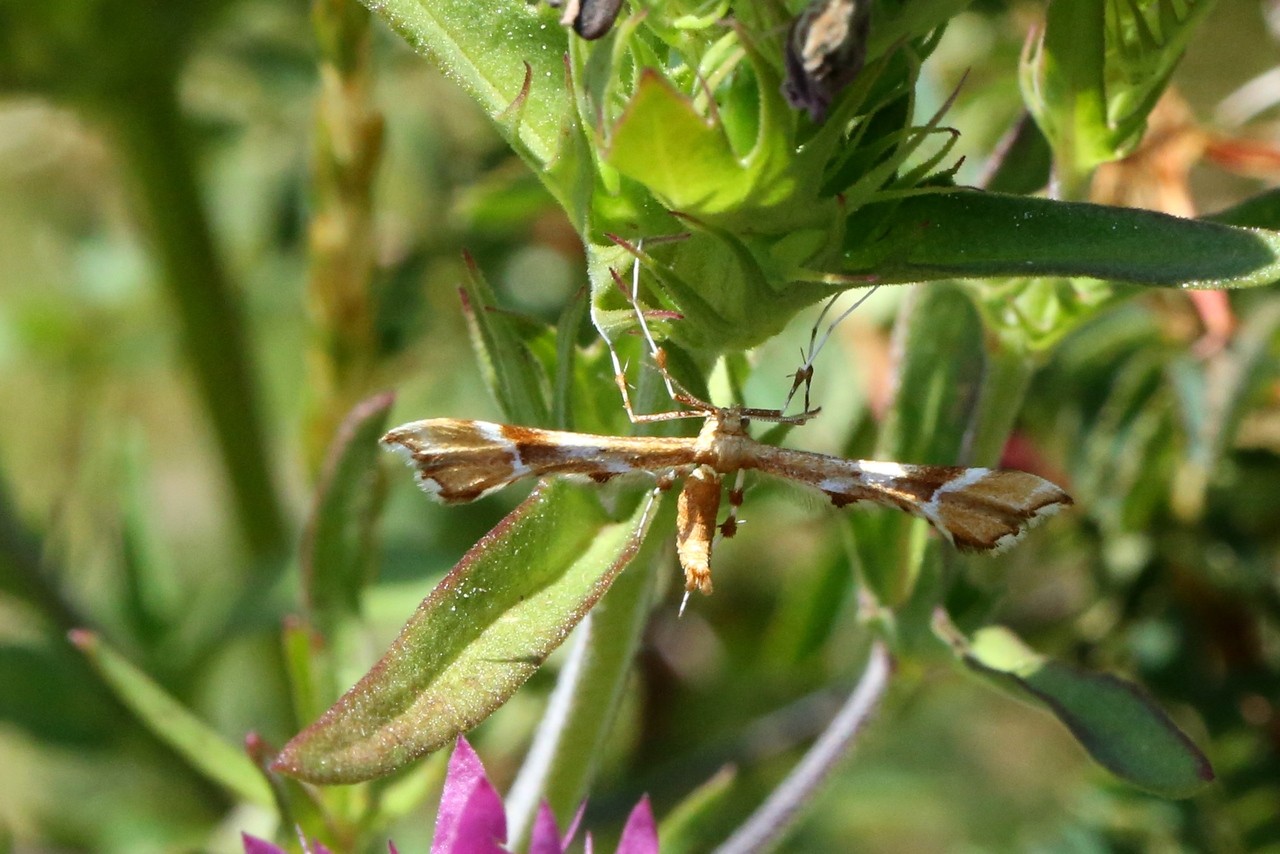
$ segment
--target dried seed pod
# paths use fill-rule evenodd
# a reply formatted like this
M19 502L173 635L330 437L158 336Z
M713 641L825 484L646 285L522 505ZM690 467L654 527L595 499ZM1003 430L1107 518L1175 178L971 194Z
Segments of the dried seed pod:
M793 108L807 110L814 123L825 120L830 104L838 93L856 78L864 64L870 23L870 0L814 0L796 19L788 35L784 57L787 75L781 91Z

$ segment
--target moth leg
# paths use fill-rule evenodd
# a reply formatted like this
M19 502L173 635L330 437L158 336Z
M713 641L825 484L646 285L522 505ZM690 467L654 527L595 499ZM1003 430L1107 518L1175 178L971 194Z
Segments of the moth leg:
M719 536L725 539L731 538L736 534L738 529L745 521L738 518L738 512L744 500L745 470L739 469L736 474L733 486L729 493L729 509L724 521L718 526Z
M649 355L661 377L668 395L675 402L688 407L688 411L678 410L655 413L637 413L630 398L630 388L626 379L626 371L614 345L600 325L596 326L609 350L617 386L623 399L623 405L630 421L635 424L661 422L686 418L704 417L716 408L690 393L667 370L665 353L654 338L639 299L641 262L643 241L639 241L634 247L620 238L610 235L614 242L633 253L633 262L629 285L616 270L611 269L610 274L635 315L637 327L644 338Z

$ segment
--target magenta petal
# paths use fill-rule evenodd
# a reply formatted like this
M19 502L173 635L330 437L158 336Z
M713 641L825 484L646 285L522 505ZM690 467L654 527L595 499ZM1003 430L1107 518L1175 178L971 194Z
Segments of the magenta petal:
M269 842L242 832L241 834L243 847L245 854L288 854L284 849Z
M577 828L582 827L582 817L586 812L586 800L584 799L577 807L577 812L573 814L573 819L568 825L568 830L564 832L564 836L561 842L561 848L567 851L573 839L577 834Z
M399 854L398 850L395 845L393 841L388 840L388 844L389 854Z
M501 800L491 783L487 780L482 763L465 738L460 736L449 763L437 818L431 854L486 854L503 851L501 846L506 838L505 816Z
M631 813L623 830L616 853L621 854L657 854L659 849L656 825L649 799L646 794L638 803Z
M528 854L563 854L565 847L561 844L558 828L554 814L544 800L540 804L531 833Z

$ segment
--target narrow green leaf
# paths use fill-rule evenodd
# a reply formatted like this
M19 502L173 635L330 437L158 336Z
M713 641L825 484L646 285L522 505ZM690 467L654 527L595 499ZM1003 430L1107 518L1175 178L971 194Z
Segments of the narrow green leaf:
M378 664L318 720L285 746L273 769L316 783L350 783L383 775L449 743L502 705L562 641L608 588L639 548L653 513L645 500L626 522L612 522L601 507L595 489L560 480L545 482L465 556L422 604Z
M323 642L305 621L296 617L287 617L283 624L281 641L284 665L288 679L295 720L300 727L302 721L311 720L323 712L329 700L338 691L330 685L332 668L322 666L319 659Z
M886 204L871 205L855 214L846 232L849 236L842 273L853 275L874 274L881 283L901 283L952 277L1079 276L1146 285L1191 288L1241 288L1265 285L1280 279L1280 233L1179 218L1149 211L960 190L905 199L894 208Z
M1131 784L1165 797L1182 798L1193 795L1215 779L1209 760L1140 686L1112 675L1088 672L1046 658L1032 650L1006 628L992 627L978 631L970 645L952 642L968 669L1016 697L1044 708L1060 720L1096 762Z
M549 426L550 413L547 401L546 378L525 344L506 317L495 311L495 299L491 288L471 256L464 254L467 274L464 278L465 313L473 346L488 388L507 418L516 424L541 427Z
M135 638L145 647L160 646L173 621L179 619L181 596L177 583L178 573L167 558L153 529L155 519L147 493L147 450L141 429L135 425L128 432L125 438L120 476L121 529L120 534L120 564L123 576L123 609Z
M1196 519L1202 514L1209 485L1235 435L1249 399L1261 380L1270 381L1275 369L1272 343L1280 326L1280 303L1271 302L1260 305L1246 319L1229 347L1207 359L1197 359L1185 354L1173 361L1169 368L1189 446L1179 468L1173 490L1172 505L1183 519Z
M1234 226L1280 230L1280 188L1265 191L1230 208L1205 217L1206 220Z
M728 800L735 792L736 769L727 765L688 795L666 815L659 826L659 850L665 854L688 854L712 850L717 842L722 841L724 833L718 820L728 807Z
M180 754L192 767L239 798L265 806L273 804L272 793L264 777L241 748L228 742L150 678L90 631L78 629L69 634L70 641L84 653L92 665L125 705L158 737Z
M967 422L982 380L983 344L981 322L971 302L952 283L940 283L934 287L915 289L909 294L894 331L895 351L901 354L892 405L884 420L874 453L875 458L925 464L955 464L958 460ZM851 511L849 517L864 578L882 604L897 606L909 597L923 567L922 545L927 541L927 523L900 513L868 508Z
M558 319L556 327L556 346L555 369L551 395L551 418L555 429L574 430L572 403L575 371L578 361L578 339L588 313L590 303L588 289L583 287L567 300Z
M1099 163L1109 160L1115 154L1107 124L1106 93L1104 76L1106 52L1104 0L1059 0L1050 4L1041 41L1024 61L1021 68L1022 97L1053 148L1060 173L1064 173L1074 188L1078 179Z
M1051 175L1052 155L1045 136L1028 114L1024 112L1005 135L997 147L996 159L989 168L986 179L982 185L987 191L1017 195L1028 195L1039 191L1048 185Z
M353 408L338 428L328 454L307 525L300 545L300 561L309 612L316 625L327 635L339 619L357 613L360 594L369 577L371 567L374 520L381 503L382 486L376 460L379 453L378 439L384 431L394 394L384 393L367 399Z

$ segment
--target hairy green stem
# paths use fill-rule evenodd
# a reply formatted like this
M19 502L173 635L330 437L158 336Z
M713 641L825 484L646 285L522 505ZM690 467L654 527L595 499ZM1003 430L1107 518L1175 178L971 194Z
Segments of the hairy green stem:
M509 837L515 851L526 843L540 802L547 802L562 823L570 817L586 795L598 769L598 760L610 735L654 598L658 570L667 568L665 542L675 515L654 505L649 512L660 512L644 548L575 632L569 658L560 675L530 749L507 799Z

